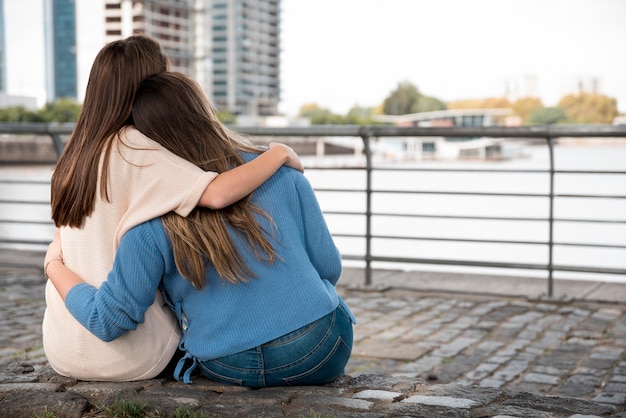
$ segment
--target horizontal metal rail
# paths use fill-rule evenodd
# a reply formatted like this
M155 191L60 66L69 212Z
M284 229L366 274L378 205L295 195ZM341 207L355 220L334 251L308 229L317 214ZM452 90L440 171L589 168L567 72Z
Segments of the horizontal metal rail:
M555 177L570 175L600 176L607 175L626 176L626 171L576 169L556 170L554 162L554 152L555 140L561 138L626 138L626 127L607 125L548 125L523 127L413 127L373 126L323 126L278 128L264 127L231 127L242 134L261 140L265 138L287 138L291 141L309 142L328 137L353 137L362 140L364 161L363 166L337 167L311 167L306 169L364 171L366 175L363 188L333 188L315 187L318 193L353 193L365 196L365 209L361 211L340 211L326 210L325 215L359 217L365 218L364 227L361 233L346 233L332 232L337 237L363 239L365 243L363 254L343 254L344 259L365 262L365 285L372 285L372 262L479 267L547 271L548 296L553 296L553 271L626 275L626 269L595 266L573 266L553 263L553 252L555 247L585 247L601 249L625 250L626 245L610 243L591 243L560 241L554 240L554 226L559 223L584 223L602 225L626 225L626 219L601 219L577 217L556 217L554 211L555 200L564 199L599 199L624 200L626 196L618 191L614 193L556 193L554 183ZM374 162L373 144L382 137L403 137L408 138L431 137L487 137L514 140L530 139L543 141L549 152L549 167L545 169L497 169L402 167L377 167ZM392 194L403 196L415 195L450 196L466 196L496 198L529 198L546 199L548 203L547 213L543 216L456 215L425 213L394 213L373 210L372 197ZM444 172L462 175L467 173L504 174L545 174L548 192L502 192L443 190L416 190L405 188L377 188L372 185L372 177L375 172ZM546 240L524 239L513 240L501 239L482 239L470 237L443 237L389 234L374 234L372 228L374 221L383 217L488 221L534 222L545 223ZM541 263L498 262L481 260L443 259L412 257L392 257L376 254L372 249L372 242L377 240L428 241L455 243L541 246L546 248L548 262ZM0 133L19 135L24 134L47 135L52 139L59 154L65 145L62 138L71 134L74 125L36 124L0 124ZM9 196L0 196L0 204L49 205L48 201L22 199ZM38 240L19 240L0 236L0 243L8 244L19 243L45 244ZM44 224L48 221L35 220L31 221L0 219L0 225L9 223L22 224ZM29 184L27 180L8 180L1 180L0 184Z

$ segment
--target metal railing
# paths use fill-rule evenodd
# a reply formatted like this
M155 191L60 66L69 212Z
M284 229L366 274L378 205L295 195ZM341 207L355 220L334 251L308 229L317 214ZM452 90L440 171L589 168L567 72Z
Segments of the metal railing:
M615 275L626 275L626 268L615 268L596 266L575 266L554 263L554 247L579 247L623 251L626 257L626 247L625 243L607 244L555 241L555 223L562 222L613 225L626 225L626 214L616 219L562 218L555 217L555 202L560 199L614 199L626 201L626 195L620 194L621 189L614 193L557 193L555 189L555 178L560 175L581 174L588 176L614 175L623 176L626 183L626 171L616 170L559 170L555 168L555 141L562 138L618 138L626 143L626 127L605 125L579 125L573 126L550 125L525 127L414 127L404 128L388 126L324 126L281 128L255 127L233 127L239 132L254 138L265 139L269 138L286 142L292 141L309 142L331 137L351 137L362 142L362 165L346 167L311 167L317 170L356 170L364 172L365 180L362 188L315 187L317 192L342 194L351 193L364 195L364 210L335 211L325 210L326 215L357 216L365 218L362 231L355 233L332 233L337 238L359 238L365 240L362 254L343 254L344 259L360 261L365 264L365 285L372 285L372 262L497 268L525 270L539 270L547 272L547 295L552 298L553 292L554 272L576 272ZM548 150L548 167L539 169L427 168L414 164L409 167L380 166L375 163L373 145L379 138L412 138L435 137L478 137L534 140L543 142ZM419 195L483 196L502 198L520 197L548 199L546 214L540 216L456 215L417 213L405 213L376 211L373 207L373 197L388 194L404 196ZM547 240L515 240L463 238L457 237L448 238L421 236L374 234L373 221L381 217L395 217L481 221L546 222ZM373 173L386 172L446 172L461 175L468 173L483 173L497 175L503 173L519 173L542 174L547 176L547 192L527 193L428 190L373 187ZM371 244L377 240L436 241L444 243L494 244L514 244L545 247L547 262L543 263L430 258L421 258L416 256L394 257L377 254ZM51 136L59 153L63 146L62 136L71 133L72 125L24 125L18 126L0 125L0 133L34 133ZM6 203L12 199L2 198L0 204ZM0 235L0 244L7 241Z

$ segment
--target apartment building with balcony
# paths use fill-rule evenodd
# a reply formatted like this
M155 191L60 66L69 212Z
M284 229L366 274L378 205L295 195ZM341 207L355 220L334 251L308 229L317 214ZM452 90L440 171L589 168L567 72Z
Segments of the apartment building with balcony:
M106 42L136 34L145 34L158 40L171 60L172 70L184 73L192 77L201 85L213 104L221 111L227 111L237 115L268 116L277 114L278 103L280 96L280 0L146 0L142 1L120 0L105 0L105 20Z
M268 116L277 114L277 108L280 97L280 0L213 0L211 9L212 75L213 99L218 108L228 110L237 115Z

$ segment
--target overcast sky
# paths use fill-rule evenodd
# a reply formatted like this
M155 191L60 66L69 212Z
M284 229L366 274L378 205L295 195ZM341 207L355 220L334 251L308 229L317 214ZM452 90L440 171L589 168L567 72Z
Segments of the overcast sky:
M555 106L561 97L575 88L578 80L598 80L598 92L616 98L621 112L626 110L626 0L308 0L283 0L282 31L282 112L295 115L302 104L312 102L344 115L353 105L376 106L402 81L410 81L424 94L446 101L503 96L507 89L519 95L533 94L540 97L546 106Z
M561 97L574 89L578 80L597 80L599 92L617 99L619 110L626 111L626 0L282 0L282 65L281 72L282 102L279 109L289 115L295 115L303 104L314 103L344 115L353 105L378 106L401 81L410 81L424 94L446 101L503 96L507 90L520 95L533 94L540 97L546 106L555 106ZM32 20L43 15L42 0L5 0L5 15L15 16L7 21L7 61L21 63L7 68L11 93L38 96L45 92L43 44L43 27Z

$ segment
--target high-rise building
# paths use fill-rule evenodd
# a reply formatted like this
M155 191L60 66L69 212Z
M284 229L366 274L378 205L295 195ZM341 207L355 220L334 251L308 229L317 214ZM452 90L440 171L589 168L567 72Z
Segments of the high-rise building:
M47 0L45 9L50 15L45 21L52 24L47 25L48 34L47 38L49 42L46 49L48 53L49 84L48 100L53 101L60 98L68 98L77 99L77 76L76 45L76 12L74 0Z
M0 88L2 83L4 47L11 42L14 57L6 62L15 76L7 78L7 87L13 85L12 94L36 95L40 104L63 97L72 97L82 101L92 63L99 50L108 42L136 34L144 34L157 39L170 59L173 70L187 74L199 83L212 103L220 111L226 111L238 115L262 116L277 115L280 94L280 0L23 0L3 9L0 1L0 29L4 29L7 21L12 23L4 44L0 30ZM41 37L24 36L31 31L44 31ZM31 60L45 64L26 65L26 59ZM36 7L43 11L33 15L32 10ZM24 68L34 73L27 75ZM15 47L21 42L22 48Z
M106 42L136 34L145 34L158 40L171 60L172 70L182 72L197 80L216 108L239 115L276 115L280 91L280 46L279 42L280 0L146 0L142 1L120 0L105 0Z
M280 0L212 0L211 18L212 48L211 52L213 68L212 95L215 105L220 109L225 109L235 114L256 115L276 115L280 92Z
M181 71L193 77L194 59L194 38L195 0L146 0L142 1L120 0L105 0L105 41L109 42L135 34L145 34L157 39L170 59L173 71Z
M77 99L76 23L75 0L26 0L18 2L0 0L0 91L5 93L3 105L21 105L34 103L39 106L60 98L68 98Z
M6 92L7 81L6 78L6 45L5 36L4 13L4 0L0 0L0 92Z

